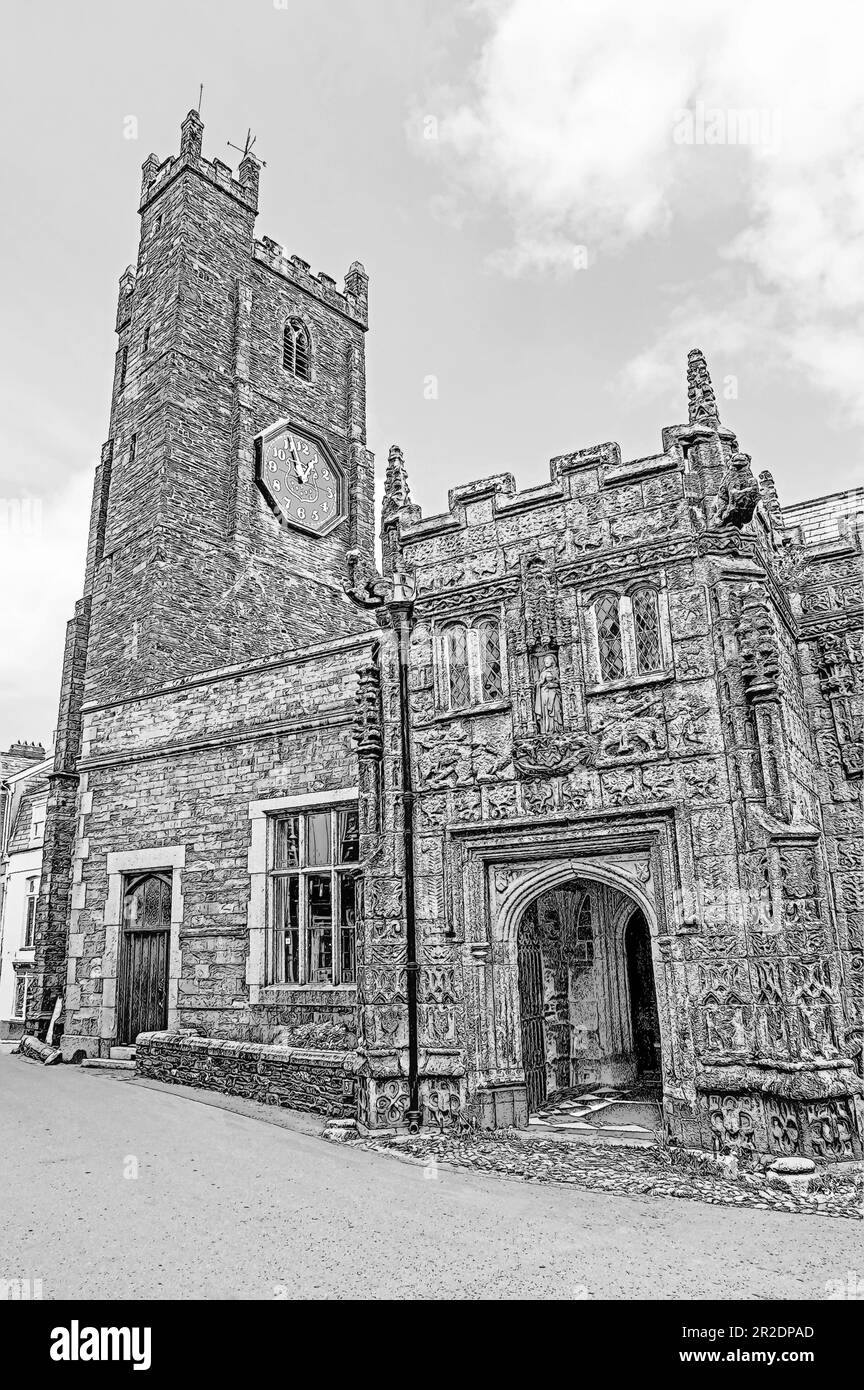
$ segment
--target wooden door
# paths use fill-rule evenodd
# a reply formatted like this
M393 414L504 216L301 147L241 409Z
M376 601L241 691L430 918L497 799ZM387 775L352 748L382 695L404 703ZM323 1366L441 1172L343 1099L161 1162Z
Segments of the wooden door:
M133 1045L138 1033L165 1030L168 1022L168 991L171 906L171 874L159 872L141 875L127 881L124 894L124 909L120 948L117 1031L119 1045Z

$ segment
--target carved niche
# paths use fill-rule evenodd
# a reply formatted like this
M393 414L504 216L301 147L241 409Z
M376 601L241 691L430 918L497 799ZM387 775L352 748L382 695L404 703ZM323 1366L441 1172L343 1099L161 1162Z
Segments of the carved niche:
M755 586L748 586L743 593L737 627L737 634L745 693L750 701L777 698L780 663L779 647L774 622L767 595Z
M853 705L855 694L854 668L846 635L842 633L826 633L818 640L817 657L821 690L830 707L843 767L848 777L857 777L862 775L862 734L856 723Z

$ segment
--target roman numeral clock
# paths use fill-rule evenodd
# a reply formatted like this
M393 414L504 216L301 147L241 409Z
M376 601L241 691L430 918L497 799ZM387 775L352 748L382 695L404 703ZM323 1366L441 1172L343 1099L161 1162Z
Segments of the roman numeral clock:
M282 523L314 536L322 536L333 530L346 516L345 478L342 469L321 439L285 420L274 423L255 438L255 472L257 483L269 505Z

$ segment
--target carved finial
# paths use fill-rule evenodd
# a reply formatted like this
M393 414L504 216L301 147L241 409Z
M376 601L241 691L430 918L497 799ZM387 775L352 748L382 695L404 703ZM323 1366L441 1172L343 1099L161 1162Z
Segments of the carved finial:
M402 449L397 445L392 445L389 451L382 509L382 524L390 519L393 515L404 507L411 505L410 489Z
M688 353L687 374L687 382L689 417L690 424L704 424L715 426L720 424L714 390L705 358L700 349L694 348Z

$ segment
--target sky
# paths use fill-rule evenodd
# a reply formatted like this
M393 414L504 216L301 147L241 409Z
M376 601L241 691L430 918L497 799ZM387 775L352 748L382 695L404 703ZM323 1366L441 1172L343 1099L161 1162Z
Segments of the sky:
M789 504L861 481L864 360L864 89L860 74L864 8L857 0L707 0L688 6L674 0L201 0L6 1L2 66L4 215L0 224L5 329L0 346L0 749L18 737L50 743L56 718L64 628L81 590L92 476L107 429L118 277L136 259L140 166L149 153L176 154L181 121L203 85L204 154L235 164L249 126L264 168L257 230L339 280L355 258L369 270L368 427L380 477L391 442L404 449L414 495L427 515L446 509L449 486L508 470L523 488L546 480L551 456L614 439L629 459L660 451L660 428L686 419L685 364L689 347L702 347L712 372L722 417Z

